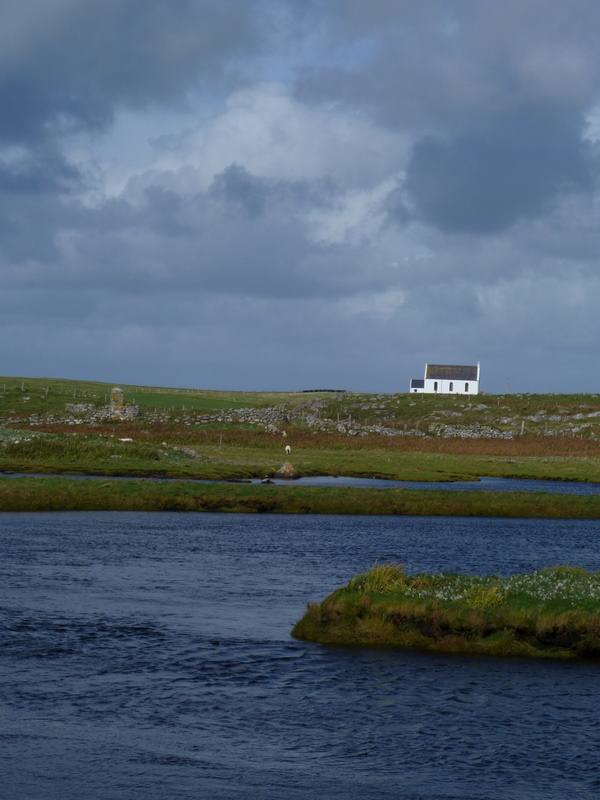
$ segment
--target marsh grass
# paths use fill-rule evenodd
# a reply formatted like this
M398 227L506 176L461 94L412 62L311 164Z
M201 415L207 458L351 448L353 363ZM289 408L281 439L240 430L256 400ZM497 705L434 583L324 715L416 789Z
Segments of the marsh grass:
M600 519L600 496L557 495L530 493L503 493L364 489L300 487L230 483L201 484L182 479L163 483L145 479L113 480L79 480L57 477L33 478L6 478L0 478L0 511L73 510L141 510L208 511L260 513L445 516L467 516ZM426 576L420 576L421 581L431 580Z
M51 472L68 471L167 475L212 478L262 477L272 475L280 467L284 455L281 435L262 431L233 428L187 428L165 424L140 423L69 427L65 425L5 428L6 435L0 438L0 470ZM422 440L421 444L401 438L369 437L370 441L356 438L291 431L287 440L292 442L294 467L303 475L334 475L378 477L428 481L443 480L477 479L482 476L561 479L565 480L600 481L600 459L590 451L568 456L559 454L559 450L552 456L513 456L471 451L459 452L466 444L456 443L457 452L451 452L448 443ZM185 459L178 448L184 447L197 451L198 459ZM478 442L480 449L492 448L492 443ZM122 443L120 438L131 438L132 442ZM439 452L431 449L439 445Z
M334 592L320 604L310 604L304 616L292 630L295 637L327 644L403 647L474 654L513 655L558 658L590 657L600 659L600 572L589 572L579 567L559 566L521 575L480 577L454 574L408 576L400 565L376 565L373 569L352 579L347 586Z

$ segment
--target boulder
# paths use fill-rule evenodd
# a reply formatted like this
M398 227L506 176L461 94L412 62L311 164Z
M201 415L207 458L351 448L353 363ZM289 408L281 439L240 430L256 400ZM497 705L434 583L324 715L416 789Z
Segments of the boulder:
M279 469L275 474L274 477L280 479L290 479L290 480L298 478L299 474L294 467L290 462L284 462Z

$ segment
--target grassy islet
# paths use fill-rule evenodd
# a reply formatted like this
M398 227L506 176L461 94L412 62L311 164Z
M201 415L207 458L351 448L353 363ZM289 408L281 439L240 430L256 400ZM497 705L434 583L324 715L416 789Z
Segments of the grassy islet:
M524 656L567 659L579 657L600 658L600 572L589 572L579 567L565 566L550 567L527 574L483 577L457 574L407 574L400 565L376 565L369 571L352 579L346 586L335 591L321 603L310 604L304 616L292 630L295 637L324 644L398 647L453 653L505 656Z

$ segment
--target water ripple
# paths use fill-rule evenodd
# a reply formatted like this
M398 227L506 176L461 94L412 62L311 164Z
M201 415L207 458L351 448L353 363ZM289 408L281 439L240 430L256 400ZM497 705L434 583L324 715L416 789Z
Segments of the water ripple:
M600 570L599 525L591 522L399 518L105 514L7 515L0 517L2 607L0 611L0 699L2 703L0 765L3 799L188 798L394 798L443 800L597 798L599 788L600 713L595 701L600 675L597 665L501 660L315 646L290 640L289 629L307 604L378 560L401 560L411 569L507 573L569 561Z

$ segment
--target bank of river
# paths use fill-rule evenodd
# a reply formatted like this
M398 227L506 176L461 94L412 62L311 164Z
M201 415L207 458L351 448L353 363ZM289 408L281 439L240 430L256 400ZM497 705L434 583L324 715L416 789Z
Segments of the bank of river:
M540 491L535 481L496 480L491 490L489 481L473 482L468 489L452 484L414 486L403 482L401 486L381 489L377 480L366 489L367 478L359 485L339 486L345 479L327 479L331 485L309 485L298 482L286 482L286 486L251 483L237 483L163 479L118 478L102 476L54 477L15 476L0 478L0 511L67 511L71 510L158 511L192 511L280 513L305 514L309 513L334 514L477 516L600 519L600 495L595 484L544 481L544 490Z
M289 631L307 605L377 562L403 562L408 571L517 574L564 562L600 570L600 526L584 521L285 516L76 513L0 515L2 603L0 611L0 776L3 800L102 800L120 797L179 800L195 797L260 800L326 798L438 800L463 799L591 800L597 798L600 731L596 698L599 678L598 664L479 658L323 647L290 639Z
M257 478L242 480L219 480L154 476L110 475L91 473L64 473L60 474L35 472L0 471L0 479L44 478L59 477L72 480L114 481L133 480L141 480L159 483L185 482L195 484L215 484L219 485L235 483L257 485L273 485L290 487L380 489L441 490L449 491L508 492L524 492L583 495L600 495L600 483L551 479L503 478L483 476L476 480L436 481L414 481L372 477L336 476L302 476L293 480L280 478L264 479Z

